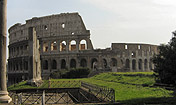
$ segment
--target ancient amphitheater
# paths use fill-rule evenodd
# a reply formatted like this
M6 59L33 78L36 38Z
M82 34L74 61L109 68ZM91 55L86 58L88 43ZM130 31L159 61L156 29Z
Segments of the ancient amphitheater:
M28 53L31 49L29 49L29 39L28 35L29 35L28 31L29 27L34 27L38 38L39 39L40 49L41 68L42 78L48 78L50 74L55 71L62 70L66 68L72 68L87 67L91 69L98 70L105 70L103 71L109 70L113 72L126 71L136 72L137 71L149 71L154 68L151 59L153 55L157 53L157 47L156 45L136 43L112 43L110 48L104 49L94 49L92 43L90 39L90 31L86 29L86 28L81 17L78 13L60 13L62 14L40 17L35 17L31 19L27 20L25 24L18 23L9 28L9 44L8 73L8 80L10 84L18 82L22 80L27 80L30 74L28 68L31 66L29 62Z

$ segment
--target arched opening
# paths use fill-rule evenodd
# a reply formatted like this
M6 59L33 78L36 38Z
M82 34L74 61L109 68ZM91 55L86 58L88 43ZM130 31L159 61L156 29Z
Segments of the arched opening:
M55 41L54 40L51 44L51 51L56 51L57 49L57 42Z
M19 70L18 63L17 61L16 63L16 70L18 71Z
M109 66L107 64L107 60L105 59L103 59L103 68L107 68Z
M148 69L147 64L148 62L146 58L144 61L144 69L147 70Z
M46 70L48 69L48 62L49 61L45 60L43 62L43 69Z
M62 41L60 44L60 51L66 51L66 45L67 45L66 41Z
M87 63L86 59L81 59L80 66L83 67L87 67Z
M116 67L117 65L117 60L115 58L111 58L111 63L112 67Z
M70 68L76 68L76 60L75 59L71 59L70 64Z
M95 58L94 57L91 61L91 68L97 69L97 64L98 60Z
M19 66L20 70L24 69L22 68L23 64L22 66L22 61L19 62Z
M24 64L24 69L27 70L28 70L28 61L25 61Z
M132 70L136 70L136 60L133 59L132 62Z
M13 71L16 71L16 68L14 63L13 66Z
M79 50L86 50L87 48L87 44L86 40L81 40L79 46Z
M138 69L141 70L142 68L142 59L139 59L138 64Z
M69 51L75 51L76 49L76 42L77 41L74 40L70 41L69 47Z
M62 59L61 62L61 69L66 69L66 63L65 59Z
M64 30L65 27L65 23L62 23L61 26Z
M57 69L57 61L56 60L52 60L52 69Z
M130 68L130 63L129 59L126 59L125 67L128 69Z
M134 59L136 57L136 53L134 52L132 52L131 55Z
M48 42L44 42L43 45L43 52L48 52L49 48L48 47Z
M19 55L19 47L17 47L17 55Z
M44 27L44 30L48 30L48 28L46 24Z

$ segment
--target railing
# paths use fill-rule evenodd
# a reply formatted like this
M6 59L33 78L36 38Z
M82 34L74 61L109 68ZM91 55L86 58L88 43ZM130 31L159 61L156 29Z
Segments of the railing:
M81 82L81 87L89 92L93 94L98 98L101 100L99 101L110 102L115 102L115 91L116 90L105 87L101 87L96 85L88 84L90 83Z
M77 88L75 87L79 88L81 86L81 82L79 81L59 81L49 80L47 81L46 81L42 84L44 85L42 85L38 88Z
M45 81L41 87L37 89L26 89L19 91L20 90L16 91L10 92L10 96L12 97L14 105L15 104L39 104L43 102L47 104L64 104L83 103L90 103L95 102L93 103L100 102L108 102L112 103L115 102L115 93L114 89L112 89L105 87L94 85L80 81L54 81L48 80L50 81ZM42 93L45 92L45 94Z
M43 93L44 94L40 93L17 93L19 94L14 93L10 93L10 95L12 99L12 103L15 104L22 105L20 104L25 105L41 104L42 102L42 105L49 104L74 104L74 103L71 98L70 98L68 93L45 93L47 94Z

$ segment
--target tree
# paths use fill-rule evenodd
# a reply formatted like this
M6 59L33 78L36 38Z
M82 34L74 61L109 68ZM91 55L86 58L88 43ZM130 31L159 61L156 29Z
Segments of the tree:
M163 44L158 47L159 49L159 54L155 55L153 59L153 62L155 66L154 72L155 72L158 78L158 81L157 82L168 84L176 84L176 30L174 33L173 31L173 36L169 43L165 45Z

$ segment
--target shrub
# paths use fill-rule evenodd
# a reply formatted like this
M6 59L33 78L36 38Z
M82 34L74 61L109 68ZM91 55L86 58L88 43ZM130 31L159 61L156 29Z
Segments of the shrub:
M90 72L89 68L73 68L69 70L63 70L55 72L54 71L51 75L51 78L56 78L54 79L61 78L86 78Z

